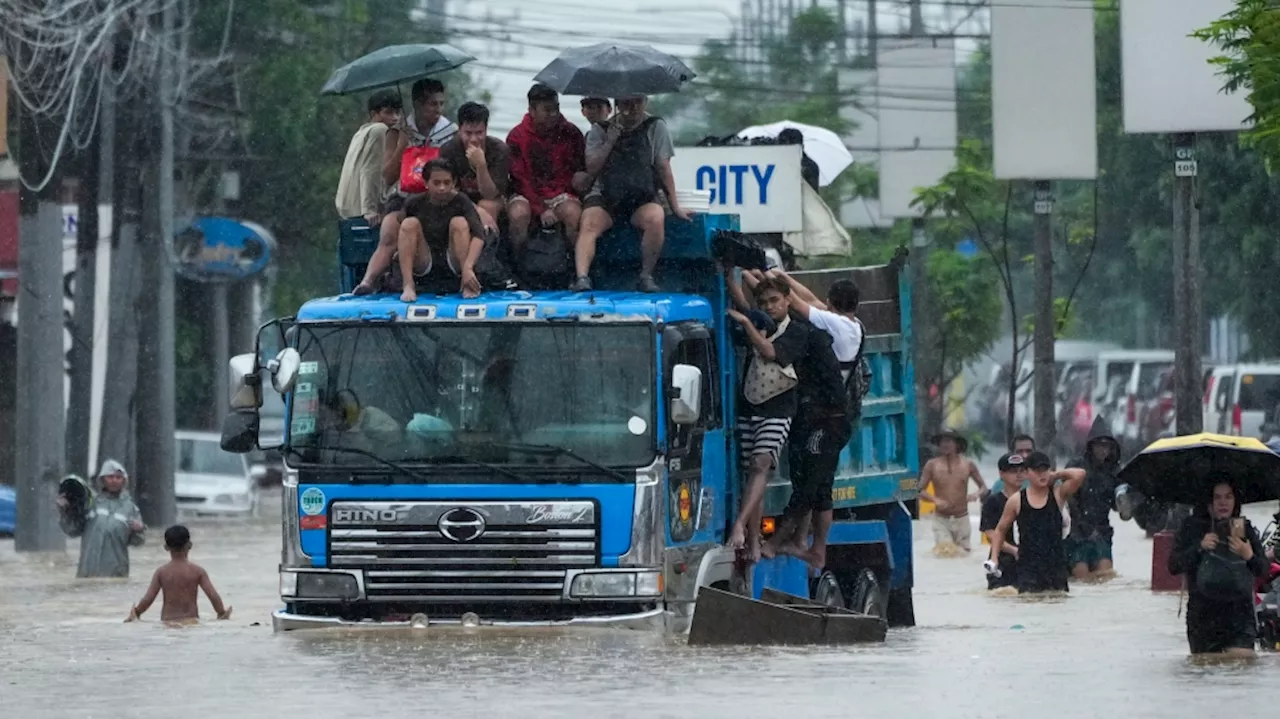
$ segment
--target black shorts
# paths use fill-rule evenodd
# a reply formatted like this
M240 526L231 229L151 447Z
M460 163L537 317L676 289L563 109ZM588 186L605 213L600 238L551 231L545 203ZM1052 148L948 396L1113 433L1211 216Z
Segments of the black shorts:
M792 486L791 498L785 513L789 518L798 519L812 511L827 511L833 508L833 487L841 453L852 437L852 424L846 416L807 418L799 416L793 426L788 448L789 476Z
M605 198L600 193L592 193L587 196L583 204L584 209L595 208L604 209L615 223L621 222L630 223L633 216L641 207L647 204L659 204L657 193L646 197L632 197L612 203L606 202Z
M407 202L407 198L398 193L393 195L384 203L383 210L383 214L387 215L403 211Z
M1253 606L1249 603L1219 603L1197 602L1193 605L1189 602L1187 610L1187 634L1190 652L1194 654L1221 653L1230 649L1255 649L1257 640L1257 624Z

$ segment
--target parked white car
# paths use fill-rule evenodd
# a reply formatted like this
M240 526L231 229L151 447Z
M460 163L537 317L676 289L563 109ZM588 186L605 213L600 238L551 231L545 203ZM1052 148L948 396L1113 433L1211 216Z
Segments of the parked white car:
M177 507L180 513L192 515L237 516L256 516L259 499L259 490L251 475L249 464L245 456L226 452L221 449L219 434L208 432L180 431L175 434L175 491Z

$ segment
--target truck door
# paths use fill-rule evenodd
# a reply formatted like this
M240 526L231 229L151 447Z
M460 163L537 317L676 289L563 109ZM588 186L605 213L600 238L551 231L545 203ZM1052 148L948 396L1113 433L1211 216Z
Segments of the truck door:
M668 422L668 485L667 522L671 543L682 544L694 541L721 541L725 522L715 522L715 517L724 517L724 507L717 506L724 495L727 445L721 419L718 360L711 331L700 323L683 323L669 327L664 334L665 375L670 377L672 369L677 364L691 365L701 370L703 376L700 419L696 424L681 426Z

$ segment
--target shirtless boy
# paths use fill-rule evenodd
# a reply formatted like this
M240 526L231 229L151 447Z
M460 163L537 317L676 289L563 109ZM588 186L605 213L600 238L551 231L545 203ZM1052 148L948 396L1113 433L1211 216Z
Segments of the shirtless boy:
M942 453L926 464L919 480L919 497L935 505L933 528L935 539L935 552L949 545L957 546L967 553L971 550L970 534L972 530L968 514L968 504L986 495L988 490L975 463L965 456L967 441L955 431L945 431L932 439ZM979 492L969 494L968 487L971 479L977 484ZM932 483L932 493L928 490Z
M167 529L164 535L166 547L171 556L171 561L156 570L146 593L139 603L132 608L126 622L138 620L154 602L160 592L164 594L161 618L162 622L184 624L198 622L197 588L203 590L213 606L219 620L230 619L232 608L224 606L205 569L187 560L191 546L189 530L180 524Z

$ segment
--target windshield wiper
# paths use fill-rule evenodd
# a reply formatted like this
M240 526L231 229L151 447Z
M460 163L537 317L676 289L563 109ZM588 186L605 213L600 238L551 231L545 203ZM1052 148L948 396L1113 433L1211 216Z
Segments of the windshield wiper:
M493 464L462 455L442 455L426 458L415 458L411 461L438 464L448 464L455 463L481 467L521 483L534 483L532 479L519 474L509 469Z
M391 461L373 452L353 447L309 447L305 448L351 454L368 458L397 471L405 474L423 484L428 484L432 481L424 475L410 468L403 464ZM491 464L459 455L454 456L434 457L427 460L413 460L417 461L429 461L435 463L458 463L481 467L519 482L529 482L528 479L510 470ZM294 455L300 455L299 449L288 446L287 451Z
M555 456L565 456L605 473L623 482L629 482L633 479L620 471L585 457L569 448L557 445L553 445L522 443L494 443L490 446L502 449L525 452L547 454Z

